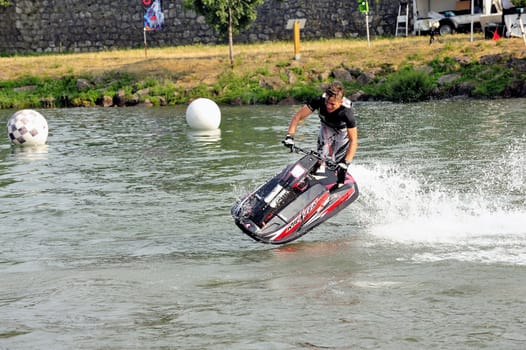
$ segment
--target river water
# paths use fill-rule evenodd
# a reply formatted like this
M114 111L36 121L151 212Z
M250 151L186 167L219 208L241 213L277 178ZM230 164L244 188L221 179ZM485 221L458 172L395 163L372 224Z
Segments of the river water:
M526 99L486 101L445 101L413 104L355 103L359 126L360 145L351 169L361 191L359 199L337 216L291 244L276 247L254 242L237 229L229 215L231 203L298 157L279 145L295 107L266 106L248 107L222 107L222 124L219 132L198 133L185 126L185 108L61 109L42 111L51 129L47 147L26 149L11 147L6 136L0 139L0 349L494 349L523 349L526 341ZM300 126L295 140L306 149L315 143L317 120L313 116ZM0 111L2 125L14 111Z

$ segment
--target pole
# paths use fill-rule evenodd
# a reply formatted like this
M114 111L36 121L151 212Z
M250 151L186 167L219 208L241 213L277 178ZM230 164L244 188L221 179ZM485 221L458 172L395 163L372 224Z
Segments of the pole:
M522 37L524 41L524 42L526 46L526 34L524 26L521 15L523 14L521 12L519 15L519 24L521 31Z
M300 21L295 21L293 25L294 45L294 58L295 60L299 60L301 56L300 53Z
M368 48L370 48L370 42L369 25L368 12L366 12L366 30L367 34Z
M147 39L146 30L145 27L143 31L144 35L144 45L145 55L145 59L147 56Z
M471 29L470 33L471 33L470 37L470 41L473 42L474 40L474 0L471 0Z

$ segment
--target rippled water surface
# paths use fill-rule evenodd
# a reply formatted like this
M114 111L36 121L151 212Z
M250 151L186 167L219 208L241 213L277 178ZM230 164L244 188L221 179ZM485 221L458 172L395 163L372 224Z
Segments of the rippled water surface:
M526 99L489 101L448 101L403 105L384 103L357 103L360 145L351 170L362 191L358 200L340 214L294 243L277 247L254 242L238 230L229 215L231 203L298 157L279 145L295 107L222 107L222 128L215 132L194 132L185 125L185 108L41 110L51 128L47 146L39 148L10 147L6 134L0 143L0 349L15 349L522 349L526 340L526 180ZM295 140L305 148L314 145L318 124L314 115L300 127ZM0 111L2 125L14 111Z

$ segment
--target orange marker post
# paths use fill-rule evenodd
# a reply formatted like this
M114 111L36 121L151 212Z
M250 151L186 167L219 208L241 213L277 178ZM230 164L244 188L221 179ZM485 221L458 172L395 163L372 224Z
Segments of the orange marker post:
M294 45L294 58L295 60L299 60L301 56L300 53L300 21L296 20L293 25Z

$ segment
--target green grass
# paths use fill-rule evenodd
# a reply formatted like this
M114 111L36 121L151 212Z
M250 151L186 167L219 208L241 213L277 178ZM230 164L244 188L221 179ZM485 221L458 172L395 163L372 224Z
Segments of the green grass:
M301 102L318 94L322 85L333 80L332 70L344 67L352 72L354 80L343 82L348 94L360 90L377 100L381 99L399 102L414 102L447 95L457 90L455 84L461 83L472 87L472 97L486 98L506 94L508 89L526 79L526 73L508 67L507 58L524 60L525 51L522 40L500 40L496 42L478 39L470 44L465 35L441 38L439 43L429 45L427 37L387 38L374 40L370 49L364 40L323 40L303 43L301 60L292 60L292 45L284 42L235 46L236 66L232 70L226 58L227 47L201 45L150 50L146 58L142 50L127 50L80 54L52 54L0 57L0 62L4 68L0 73L0 108L42 108L42 100L54 100L55 107L93 106L105 96L113 97L118 91L123 91L128 99L139 97L139 102L149 101L156 105L166 104L170 105L183 104L199 97L207 97L224 104L268 104L291 98ZM437 87L439 77L452 73L459 74L460 78L449 86ZM480 58L488 55L503 55L504 61L481 65ZM357 77L364 72L373 73L375 78L367 84L360 83ZM92 82L87 90L79 91L75 83L82 78Z

